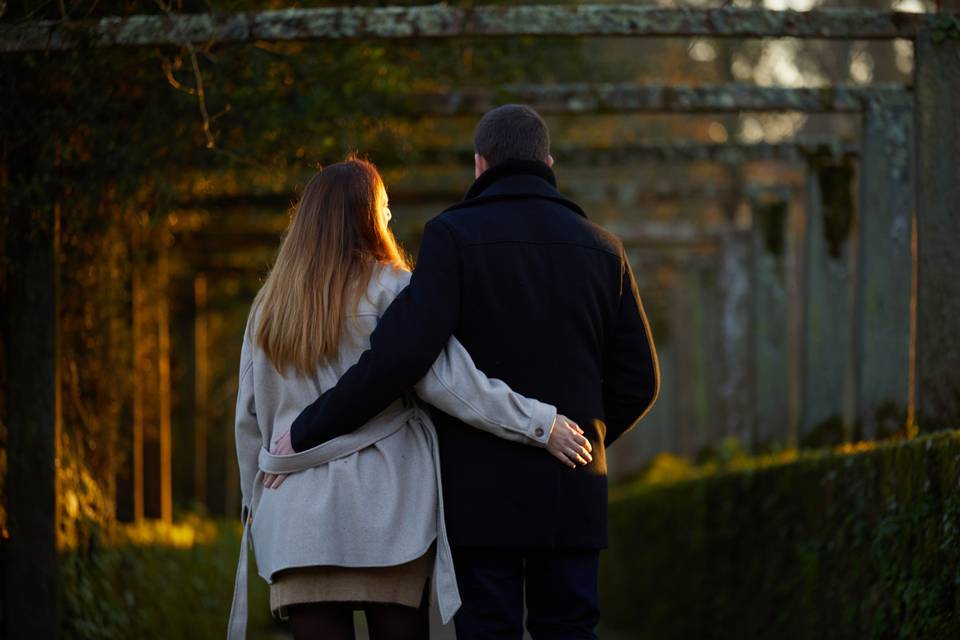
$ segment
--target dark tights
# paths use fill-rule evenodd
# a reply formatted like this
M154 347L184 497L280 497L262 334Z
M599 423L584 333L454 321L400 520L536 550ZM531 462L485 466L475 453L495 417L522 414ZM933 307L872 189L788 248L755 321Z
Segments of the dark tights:
M349 603L323 602L288 606L288 613L291 630L295 640L354 640L355 636L353 621L354 604ZM421 606L417 608L388 603L362 603L361 608L365 611L370 640L427 640L429 636L429 626L428 605L425 591Z

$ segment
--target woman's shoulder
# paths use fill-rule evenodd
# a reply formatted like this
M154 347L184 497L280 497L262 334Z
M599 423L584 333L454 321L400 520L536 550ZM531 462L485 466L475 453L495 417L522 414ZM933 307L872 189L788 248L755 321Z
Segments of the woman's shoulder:
M261 314L261 307L259 299L255 299L248 310L247 317L244 329L243 340L245 346L253 344Z
M390 291L395 295L408 285L411 277L411 272L407 270L388 264L381 264L376 267L374 276L371 281L384 288Z
M410 272L392 265L382 264L376 267L370 279L367 289L366 301L374 308L378 315L384 311L403 288L407 286L411 276Z

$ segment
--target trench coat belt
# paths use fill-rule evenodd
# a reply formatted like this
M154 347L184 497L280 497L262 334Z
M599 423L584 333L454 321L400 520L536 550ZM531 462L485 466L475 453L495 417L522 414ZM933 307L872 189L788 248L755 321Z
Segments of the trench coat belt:
M333 439L305 451L287 455L273 455L265 448L261 448L258 459L260 470L265 473L280 474L289 474L322 465L357 452L397 432L412 420L422 428L428 440L433 455L439 503L437 517L437 557L434 569L434 577L439 611L444 624L450 621L461 603L453 567L452 554L447 537L444 516L437 436L432 421L415 407L403 411L403 416L390 415L390 419L377 419L354 432ZM252 516L245 506L243 517L243 531L227 635L228 640L245 640L248 614L247 589L248 553Z

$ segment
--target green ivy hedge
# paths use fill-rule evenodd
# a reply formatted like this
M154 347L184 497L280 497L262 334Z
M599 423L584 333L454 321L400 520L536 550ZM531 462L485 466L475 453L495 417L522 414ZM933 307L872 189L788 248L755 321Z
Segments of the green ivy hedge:
M960 639L960 432L949 432L905 442L882 444L865 451L804 453L787 463L762 463L733 471L717 471L694 479L663 483L639 482L610 497L610 550L604 554L602 582L604 638L658 639L858 639Z
M239 548L239 526L232 522L217 524L215 538L207 543L180 548L162 544L103 544L101 535L89 535L82 549L63 553L60 564L60 583L63 602L62 637L70 639L97 640L207 639L225 637ZM252 639L272 637L267 586L255 573L255 566L250 562L250 625L248 637Z

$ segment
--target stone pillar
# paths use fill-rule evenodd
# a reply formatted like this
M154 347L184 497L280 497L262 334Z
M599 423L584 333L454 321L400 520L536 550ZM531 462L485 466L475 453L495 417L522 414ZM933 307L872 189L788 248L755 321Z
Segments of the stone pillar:
M852 339L853 319L852 306L854 290L857 249L854 192L853 188L854 168L848 164L811 165L807 178L805 248L806 255L804 296L805 306L803 325L803 383L800 425L800 438L808 437L814 445L851 439L854 420L855 359L851 357L854 344Z
M750 441L754 447L762 448L777 442L784 443L789 441L788 374L789 347L788 322L788 291L789 205L784 195L776 193L751 194L752 207L750 289L750 321L752 342L753 376L751 391L751 403L754 409Z
M719 443L718 432L723 428L717 412L716 364L719 360L718 330L715 321L717 314L716 294L708 275L716 272L716 264L712 259L708 262L701 258L695 257L679 267L671 307L671 329L674 333L675 375L673 383L676 387L676 425L679 429L680 440L678 450L685 455L696 455L706 447L714 447Z
M753 360L751 338L751 277L752 245L750 232L731 228L723 234L721 241L720 296L720 350L722 361L718 383L723 409L722 414L724 435L735 437L743 445L748 447L753 445L753 418L752 369Z
M859 368L858 411L861 426L860 437L870 439L903 428L909 402L910 354L910 305L913 265L911 246L911 227L914 216L913 109L911 103L870 103L864 115L860 175L858 294L854 310L857 315Z
M689 279L684 268L679 266L670 295L669 310L671 337L673 348L673 368L669 379L664 379L664 383L671 385L675 400L673 416L674 429L671 435L671 450L682 455L689 455L694 452L696 438L695 433L696 413L693 399L695 383L694 352L697 347L693 338L695 334L695 324L692 320L691 297L687 288Z
M960 27L956 18L937 16L930 19L931 27L920 31L915 42L916 148L918 263L917 274L915 366L916 370L916 418L934 428L957 428L960 424Z

